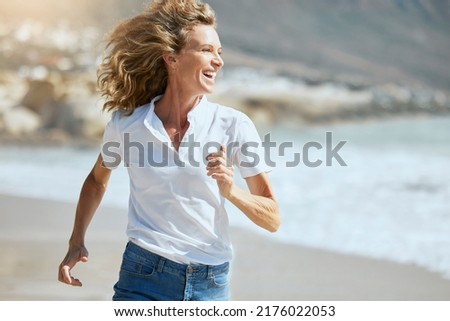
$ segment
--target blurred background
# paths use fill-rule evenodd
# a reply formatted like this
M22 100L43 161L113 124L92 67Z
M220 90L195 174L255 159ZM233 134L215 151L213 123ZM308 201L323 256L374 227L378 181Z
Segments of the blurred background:
M284 242L342 253L417 265L450 279L450 71L450 1L446 0L227 0L208 0L218 17L218 29L224 49L225 65L212 100L242 110L254 120L262 137L269 133L275 142L293 142L293 148L282 155L274 148L272 158L277 164L270 175L281 207L284 225L275 237ZM4 194L76 202L81 184L95 160L108 115L101 112L102 101L96 92L96 67L101 58L104 35L115 23L140 11L148 1L126 0L69 1L65 0L0 1L0 193ZM293 167L286 166L308 141L315 141L325 146L325 132L332 132L334 146L340 141L347 142L339 153L348 166L333 162L332 166L308 167L303 164ZM119 168L104 199L107 205L126 209L128 189L126 171ZM249 222L231 208L231 224L258 232ZM310 159L325 159L324 149Z

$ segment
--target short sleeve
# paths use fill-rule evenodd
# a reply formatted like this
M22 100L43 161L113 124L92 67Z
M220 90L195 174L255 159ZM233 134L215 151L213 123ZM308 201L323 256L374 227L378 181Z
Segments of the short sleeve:
M263 146L258 132L254 124L248 116L241 113L241 117L237 124L237 148L234 149L233 164L238 168L242 178L252 177L264 172L270 172L271 168L266 163L266 159Z
M115 111L107 124L105 128L103 136L103 140L101 148L101 153L103 160L103 164L106 168L113 169L117 168L120 164L123 157L121 136L118 129L118 125L119 115Z

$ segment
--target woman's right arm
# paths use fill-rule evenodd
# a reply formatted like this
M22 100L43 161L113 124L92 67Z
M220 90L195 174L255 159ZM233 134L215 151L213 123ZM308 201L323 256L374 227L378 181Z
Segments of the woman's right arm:
M71 276L70 271L78 262L87 262L88 258L88 252L84 243L86 231L96 211L100 204L104 194L111 174L111 170L103 166L103 159L100 153L93 168L85 180L81 190L77 206L74 224L72 234L69 241L69 249L64 259L59 266L58 276L58 280L64 283L75 286L82 286L81 282L77 279Z

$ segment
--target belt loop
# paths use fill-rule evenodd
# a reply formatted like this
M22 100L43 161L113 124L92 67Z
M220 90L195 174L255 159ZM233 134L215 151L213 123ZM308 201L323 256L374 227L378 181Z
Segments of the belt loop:
M157 268L157 272L161 273L163 270L165 262L165 258L162 258L162 256L159 260L159 262Z
M207 278L210 279L214 278L214 270L213 266L209 265L207 267Z

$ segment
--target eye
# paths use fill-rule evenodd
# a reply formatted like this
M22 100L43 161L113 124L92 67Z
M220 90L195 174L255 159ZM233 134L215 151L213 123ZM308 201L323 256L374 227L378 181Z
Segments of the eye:
M200 51L204 53L208 53L215 54L215 49L211 47L204 47L206 48L202 48ZM217 50L217 55L222 55L222 50L221 48Z

